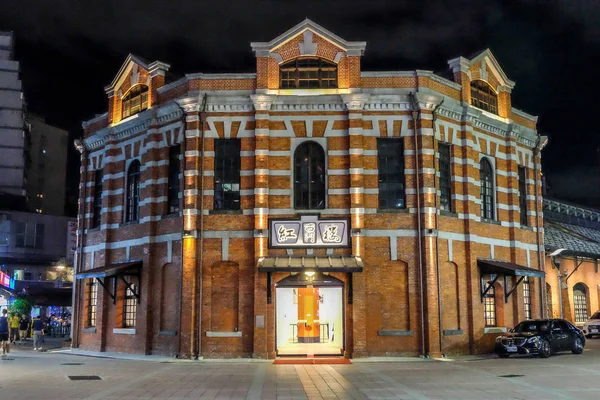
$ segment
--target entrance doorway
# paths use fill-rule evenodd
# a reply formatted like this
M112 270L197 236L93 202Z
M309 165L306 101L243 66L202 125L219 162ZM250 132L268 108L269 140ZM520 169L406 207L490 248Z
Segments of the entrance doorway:
M294 355L342 355L344 350L344 331L343 282L328 275L316 274L309 276L304 273L299 273L282 280L276 284L276 351L279 356Z

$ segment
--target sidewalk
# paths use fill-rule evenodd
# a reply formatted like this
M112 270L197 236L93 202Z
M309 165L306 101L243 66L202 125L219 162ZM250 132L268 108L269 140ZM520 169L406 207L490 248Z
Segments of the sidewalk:
M42 344L42 352L55 349L60 349L65 346L69 346L70 342L65 342L64 338L60 338L44 337ZM28 338L24 342L24 344L19 344L18 340L15 344L11 344L11 351L33 351L33 338Z

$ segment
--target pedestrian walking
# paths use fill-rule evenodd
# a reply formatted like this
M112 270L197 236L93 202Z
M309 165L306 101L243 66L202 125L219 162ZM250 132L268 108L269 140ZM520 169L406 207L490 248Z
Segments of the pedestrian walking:
M25 342L28 336L29 320L26 315L21 318L21 319L19 327L19 342L22 346Z
M38 315L33 322L33 342L34 350L42 350L42 346L41 344L43 332L43 324L39 315Z
M19 332L20 316L18 312L15 312L11 318L10 319L10 340L13 345L18 340Z
M7 311L5 308L2 312L2 317L0 317L0 345L2 349L2 357L6 357L10 351L9 342L9 324L10 326L9 320L7 316Z

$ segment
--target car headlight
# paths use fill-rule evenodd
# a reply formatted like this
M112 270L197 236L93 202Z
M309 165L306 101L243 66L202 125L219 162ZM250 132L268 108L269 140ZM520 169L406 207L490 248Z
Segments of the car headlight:
M497 344L498 343L501 342L502 338L502 336L498 336L496 339Z
M528 339L527 339L526 343L531 344L533 344L537 346L539 343L539 337L535 336Z

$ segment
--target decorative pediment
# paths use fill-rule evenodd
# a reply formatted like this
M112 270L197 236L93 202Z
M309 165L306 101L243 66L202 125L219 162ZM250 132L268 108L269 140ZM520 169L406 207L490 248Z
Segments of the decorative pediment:
M489 82L497 82L500 87L494 87L495 90L502 89L510 91L515 87L515 82L509 79L492 53L490 49L486 49L472 58L459 57L448 61L448 64L453 72L466 72L472 80L479 79Z
M287 57L280 55L283 53L290 53L281 51L283 47L293 47L293 52L297 55L303 56L318 55L319 50L319 46L324 46L321 42L325 41L334 46L338 49L340 54L334 54L330 58L337 62L343 55L358 56L363 56L367 42L350 42L343 39L309 19L306 19L300 23L276 38L268 42L252 42L251 46L256 56L270 56L281 62Z
M149 80L151 76L160 75L164 76L169 69L171 65L158 61L150 63L142 58L133 54L129 54L116 75L111 84L105 87L105 91L109 96L116 91L118 91L122 86L131 87L139 83L148 84L150 83L143 79Z

